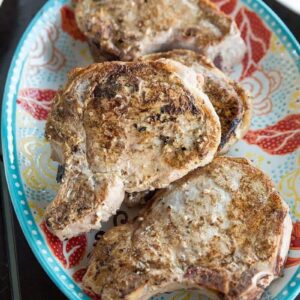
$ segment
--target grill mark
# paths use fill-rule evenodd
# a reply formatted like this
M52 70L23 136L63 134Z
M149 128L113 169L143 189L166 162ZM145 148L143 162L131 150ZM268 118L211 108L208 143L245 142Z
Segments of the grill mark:
M106 98L110 99L115 97L116 95L116 91L118 88L119 87L115 84L111 84L113 85L109 86L105 84L106 85L97 85L94 90L93 92L93 96L96 98Z
M240 123L241 121L241 119L239 118L235 118L230 124L230 129L224 132L222 132L220 146L219 144L219 149L222 149L228 141L233 134L234 136L235 131Z
M57 183L61 183L65 173L65 166L63 165L59 165L57 171L56 179Z

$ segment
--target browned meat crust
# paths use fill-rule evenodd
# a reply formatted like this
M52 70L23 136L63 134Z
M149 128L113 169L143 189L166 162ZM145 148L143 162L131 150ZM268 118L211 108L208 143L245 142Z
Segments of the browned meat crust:
M205 167L195 170L166 189L156 193L153 199L136 220L131 223L110 229L101 239L96 246L86 274L83 280L84 287L100 295L103 300L121 299L144 300L156 294L181 288L200 288L226 299L254 300L259 298L265 288L279 273L287 254L292 226L287 206L275 190L272 182L265 174L253 166L246 159L219 157Z
M113 60L133 60L142 55L159 51L164 51L176 48L186 48L201 52L213 60L219 62L221 67L230 67L242 59L245 51L245 46L235 23L227 16L218 10L209 0L173 0L171 6L168 0L122 0L106 1L84 0L78 3L76 9L76 17L79 28L87 36L92 53L96 61Z
M215 109L220 119L222 133L220 146L219 147L219 152L224 153L228 151L231 146L245 135L251 124L251 117L252 99L241 86L241 85L231 79L219 70L204 56L188 50L173 50L173 51L157 53L144 56L141 60L157 60L163 58L173 59L189 67L193 68L194 71L204 77L203 91L207 94Z
M61 187L55 200L47 209L46 216L48 226L59 236L71 236L100 226L100 220L104 220L116 211L123 199L125 192L134 192L164 187L200 165L204 165L211 161L217 149L220 139L220 126L218 118L207 96L201 91L201 87L194 72L181 64L166 60L157 62L111 63L95 64L83 69L75 69L70 75L67 85L56 97L46 125L46 138L52 143L53 156L65 165L65 173ZM86 222L92 226L81 226ZM59 231L68 231L65 235Z

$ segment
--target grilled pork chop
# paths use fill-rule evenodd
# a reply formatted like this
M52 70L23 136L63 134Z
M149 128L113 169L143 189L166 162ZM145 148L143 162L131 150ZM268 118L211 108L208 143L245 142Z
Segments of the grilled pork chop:
M246 48L235 23L232 19L218 10L214 4L207 0L155 0L119 0L109 1L81 0L77 5L75 12L77 23L82 32L87 36L92 53L96 61L111 60L134 60L139 56L154 52L163 51L179 48L191 49L203 53L223 69L229 68L236 63L240 62L244 55Z
M115 62L92 65L86 68L76 69L70 74L69 80L64 89L57 94L46 125L46 137L52 145L53 158L65 166L65 173L58 193L54 200L47 208L45 217L47 226L61 239L70 237L92 229L99 229L101 221L105 221L119 208L124 197L124 192L135 192L165 187L199 166L207 165L213 158L220 142L221 129L218 117L208 98L202 91L201 81L194 71L179 63L171 60L129 63Z
M145 300L156 294L184 288L196 288L215 298L249 300L259 298L263 291L280 273L287 255L292 227L288 207L276 191L272 182L266 175L249 163L246 159L218 157L210 164L191 173L155 195L152 202L134 222L115 227L106 232L96 245L86 274L83 279L84 287L101 296L103 300L125 299L130 300Z
M196 73L201 75L200 78L204 77L204 82L203 91L207 94L215 109L220 119L222 133L220 146L219 147L219 153L224 153L228 151L231 146L245 135L251 124L251 110L252 104L251 99L240 85L231 79L218 69L205 57L192 51L186 50L175 50L171 51L147 55L142 58L144 60L157 60L161 58L166 58L175 60L193 69Z
M232 80L217 68L205 57L193 51L187 50L173 50L173 51L157 53L144 56L141 60L149 61L150 60L157 60L163 58L173 59L191 68L200 75L200 78L204 77L204 82L203 91L207 94L215 109L220 119L222 135L221 136L221 142L218 150L219 154L227 152L231 146L245 135L251 124L251 116L252 100L238 83ZM133 207L145 203L149 197L147 192L126 194L124 201L128 207Z

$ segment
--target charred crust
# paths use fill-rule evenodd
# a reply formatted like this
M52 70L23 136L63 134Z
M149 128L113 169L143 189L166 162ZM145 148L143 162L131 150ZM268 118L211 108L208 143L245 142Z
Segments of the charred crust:
M160 112L163 114L166 113L170 114L172 114L170 113L175 111L175 108L170 105L166 105L160 108Z
M97 85L94 90L93 92L93 96L97 98L109 98L107 99L114 98L116 95L116 91L118 87L117 85L110 85L112 86L106 85Z
M56 179L57 183L61 183L65 173L65 166L61 165L59 165L57 171Z
M147 128L144 126L142 126L137 129L139 132L143 132L146 131Z
M191 28L187 28L184 32L183 35L186 37L194 37L198 35L199 33L200 28L196 27L189 27Z
M71 147L71 151L73 154L79 151L79 145L76 144Z
M236 118L230 123L230 127L228 131L223 131L221 137L220 145L219 146L219 150L221 150L226 144L229 140L234 134L242 119Z
M185 65L191 67L196 63L208 70L208 73L204 73L204 91L208 96L214 107L220 119L222 133L221 136L221 142L219 146L220 153L223 149L227 150L229 144L230 146L238 138L235 133L239 130L240 136L244 134L251 122L247 118L250 108L248 97L242 87L237 83L228 78L218 70L216 68L208 59L201 55L189 50L173 50L173 51L157 53L144 56L141 60L157 60L161 58L168 58L180 62ZM191 98L190 104L190 108L193 114L197 114L197 110L193 109L193 101ZM221 64L221 61L214 63Z
M162 140L163 144L165 145L170 143L171 141L172 143L172 139L170 137L162 135L159 136L160 140Z
M98 62L111 61L119 60L119 56L101 47L99 42L93 39L89 39L88 41L88 45L94 61Z
M199 108L197 108L193 102L189 102L191 103L191 111L193 115L196 115L200 113ZM195 101L195 99L192 100Z
M237 128L241 122L244 111L242 100L235 93L234 88L230 91L220 88L218 84L209 78L206 78L205 82L204 91L208 96L212 103L220 119L221 127L222 128L221 143L219 149L222 149L224 146L234 134ZM222 101L219 100L222 99Z
M148 120L151 124L151 122L155 122L160 121L161 114L157 113L155 114L151 114L148 118Z

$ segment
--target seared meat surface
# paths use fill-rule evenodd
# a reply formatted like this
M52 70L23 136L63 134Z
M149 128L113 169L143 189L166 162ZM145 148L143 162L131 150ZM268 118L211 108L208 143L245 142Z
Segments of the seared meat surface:
M226 153L234 143L243 138L251 124L252 99L238 83L232 80L221 71L214 66L212 62L202 55L190 50L175 50L171 51L146 55L139 59L145 61L154 60L158 60L162 58L172 59L181 63L193 69L199 75L201 80L204 78L203 91L207 94L215 109L219 117L221 125L221 142L218 150L218 154ZM127 194L124 201L128 207L140 205L146 202L147 198L147 192Z
M220 142L221 129L218 117L206 94L202 92L203 84L195 72L181 64L170 60L163 61L124 63L120 62L95 64L86 68L76 69L70 74L68 83L56 97L46 125L46 137L51 144L53 152L52 157L64 165L65 169L61 186L55 199L48 207L45 215L47 226L61 239L99 228L101 221L106 221L119 207L124 198L124 192L137 192L165 187L199 166L203 166L212 160Z
M210 1L204 0L119 0L109 1L83 0L78 2L75 12L78 25L81 30L87 37L94 57L96 61L113 60L134 60L139 56L154 52L163 51L179 48L194 50L207 56L221 68L226 69L241 61L245 52L245 45L235 23L227 16L218 10Z
M145 300L156 294L183 288L198 288L212 296L218 296L222 299L235 299L250 300L259 299L265 287L269 285L273 279L279 276L287 255L292 227L287 205L276 191L272 182L265 174L250 164L246 159L218 157L208 165L193 171L164 190L157 192L151 202L134 222L115 227L106 232L96 245L86 274L83 279L84 287L101 296L103 300L125 299L130 300Z
M237 82L232 80L221 71L218 69L205 57L192 51L186 50L173 50L173 51L157 53L144 56L141 60L157 60L163 58L172 59L181 63L193 69L201 78L204 77L203 91L207 94L215 109L220 119L222 133L220 146L219 147L219 153L224 153L228 151L231 146L245 135L251 124L251 112L252 102L251 98Z

